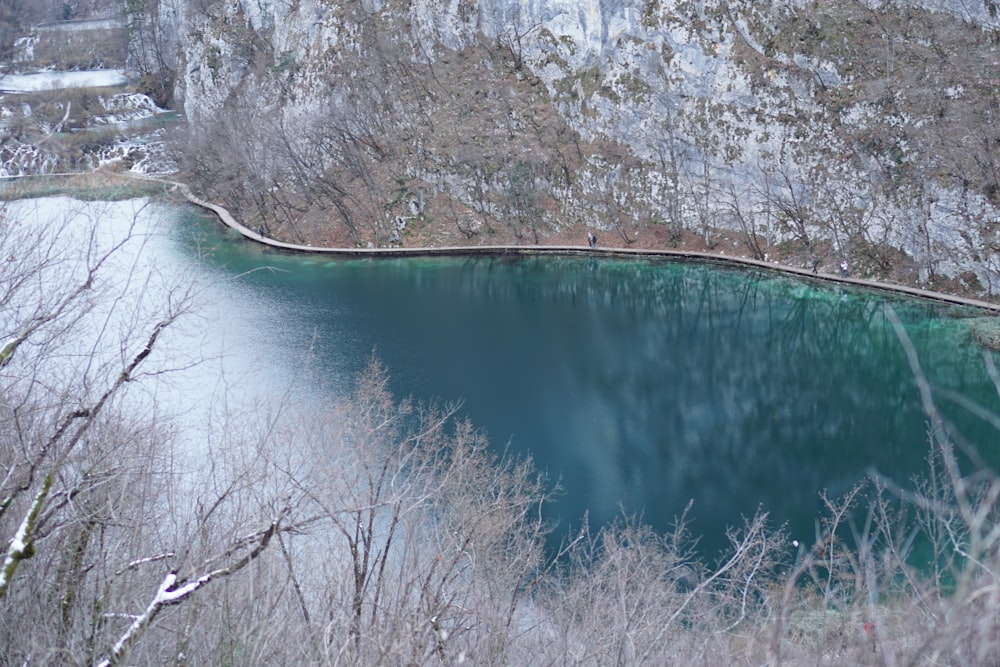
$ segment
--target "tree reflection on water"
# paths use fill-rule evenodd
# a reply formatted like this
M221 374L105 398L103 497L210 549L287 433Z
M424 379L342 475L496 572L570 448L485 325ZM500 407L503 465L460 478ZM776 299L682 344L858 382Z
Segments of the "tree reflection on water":
M420 399L463 400L462 412L488 432L495 446L527 453L565 489L551 510L561 536L588 511L593 523L603 524L626 510L665 530L692 499L693 533L705 535L699 549L709 557L724 545L724 529L762 506L795 535L810 540L823 489L836 498L874 469L902 484L926 469L926 424L910 369L883 308L890 302L913 339L931 384L998 410L997 397L961 319L947 316L952 307L794 279L777 274L687 263L540 257L322 262L254 255L231 264L226 271L241 272L260 262L289 270L251 274L257 293L279 305L292 339L309 340L320 379L352 377L374 349L392 372L395 393ZM971 441L984 448L994 433L952 401L941 407Z

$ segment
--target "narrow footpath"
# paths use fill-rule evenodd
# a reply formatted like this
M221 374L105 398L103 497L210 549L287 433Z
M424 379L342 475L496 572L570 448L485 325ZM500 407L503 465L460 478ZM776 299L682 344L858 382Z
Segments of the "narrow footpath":
M742 257L702 252L665 249L639 249L578 246L568 245L506 245L378 248L350 248L318 247L281 241L266 236L241 224L224 207L201 199L194 195L186 184L169 181L162 181L172 185L191 203L213 212L223 224L236 231L249 240L282 250L345 257L372 257L505 255L528 256L545 255L617 257L658 257L717 263L732 264L795 275L810 280L851 285L891 292L933 301L972 307L1000 313L1000 304L886 282L849 277L826 273L814 273L810 270Z

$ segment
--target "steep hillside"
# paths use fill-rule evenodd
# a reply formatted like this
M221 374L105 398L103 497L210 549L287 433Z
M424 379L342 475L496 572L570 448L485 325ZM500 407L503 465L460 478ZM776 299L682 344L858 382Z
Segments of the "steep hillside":
M289 2L203 2L185 14L178 88L191 123L186 168L207 194L268 225L274 235L315 241L377 244L530 242L582 236L584 226L596 228L607 243L738 243L744 253L801 262L815 252L827 268L847 259L854 272L989 294L996 290L1000 183L997 170L997 21L993 2L948 12L949 3L771 2L632 0L620 3L546 1L524 5L503 0L335 3L312 0ZM211 142L211 154L196 149Z
M189 124L176 147L182 170L196 189L279 238L325 244L389 245L581 242L592 228L604 244L711 248L803 265L815 254L823 271L847 261L852 273L986 296L996 294L1000 277L1000 179L997 142L998 10L995 1L949 2L662 0L512 2L508 0L367 0L357 3L323 0L134 0L97 6L115 15L129 79L158 104L183 109ZM43 30L15 38L0 30L11 70L30 52L36 70L57 52L63 67L73 57L67 39L48 51ZM18 127L43 136L59 125L67 100L40 105L31 121L18 121L19 100L7 98L9 136L19 141ZM87 50L71 67L111 66ZM79 99L71 113L83 112L87 100Z

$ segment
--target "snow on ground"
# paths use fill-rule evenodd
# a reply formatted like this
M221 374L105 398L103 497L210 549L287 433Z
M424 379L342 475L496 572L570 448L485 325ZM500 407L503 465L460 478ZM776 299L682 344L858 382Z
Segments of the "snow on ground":
M111 87L122 86L127 83L127 78L123 70L85 70L66 72L42 72L31 74L13 74L0 77L0 92L15 93L24 93L73 88Z

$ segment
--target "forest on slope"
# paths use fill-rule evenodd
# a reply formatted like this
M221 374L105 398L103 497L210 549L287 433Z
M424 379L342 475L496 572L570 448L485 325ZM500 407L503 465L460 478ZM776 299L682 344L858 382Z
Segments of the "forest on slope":
M868 0L753 2L632 0L617 4L542 2L526 6L504 0L333 3L324 1L148 0L32 3L8 0L0 17L0 49L11 56L8 73L32 66L17 54L34 25L98 16L115 18L121 25L120 51L60 65L87 67L120 60L155 104L183 111L186 121L170 142L175 165L200 195L223 204L255 230L262 224L274 238L320 245L384 246L582 243L591 229L605 246L699 248L804 266L814 254L822 270L834 272L846 260L854 275L985 297L994 295L998 276L1000 203L996 125L998 19L994 2L879 2ZM66 102L57 97L31 119L18 119L18 105L6 107L25 142L46 142ZM74 115L86 108L87 99L75 101Z
M170 143L176 166L200 195L224 205L255 229L263 225L274 238L320 245L383 246L582 243L591 229L605 246L702 248L804 266L814 254L825 272L847 261L854 275L990 298L999 278L1000 179L997 169L998 10L992 0L962 2L849 0L760 2L703 0L562 3L554 0L525 5L504 0L337 3L324 0L148 0L30 3L8 0L0 20L0 48L9 53L34 23L105 15L121 22L124 59L140 90L161 106L183 110L187 122ZM58 124L55 106L42 123Z
M583 239L589 227L608 245L709 248L804 265L813 252L830 271L846 258L856 274L982 295L992 295L997 278L998 191L996 116L997 26L993 4L880 2L669 2L583 3L578 11L554 1L524 6L501 0L477 3L260 3L204 2L186 15L175 86L189 122L182 167L205 192L282 238L332 244L384 245L534 243ZM198 151L210 140L216 151Z

